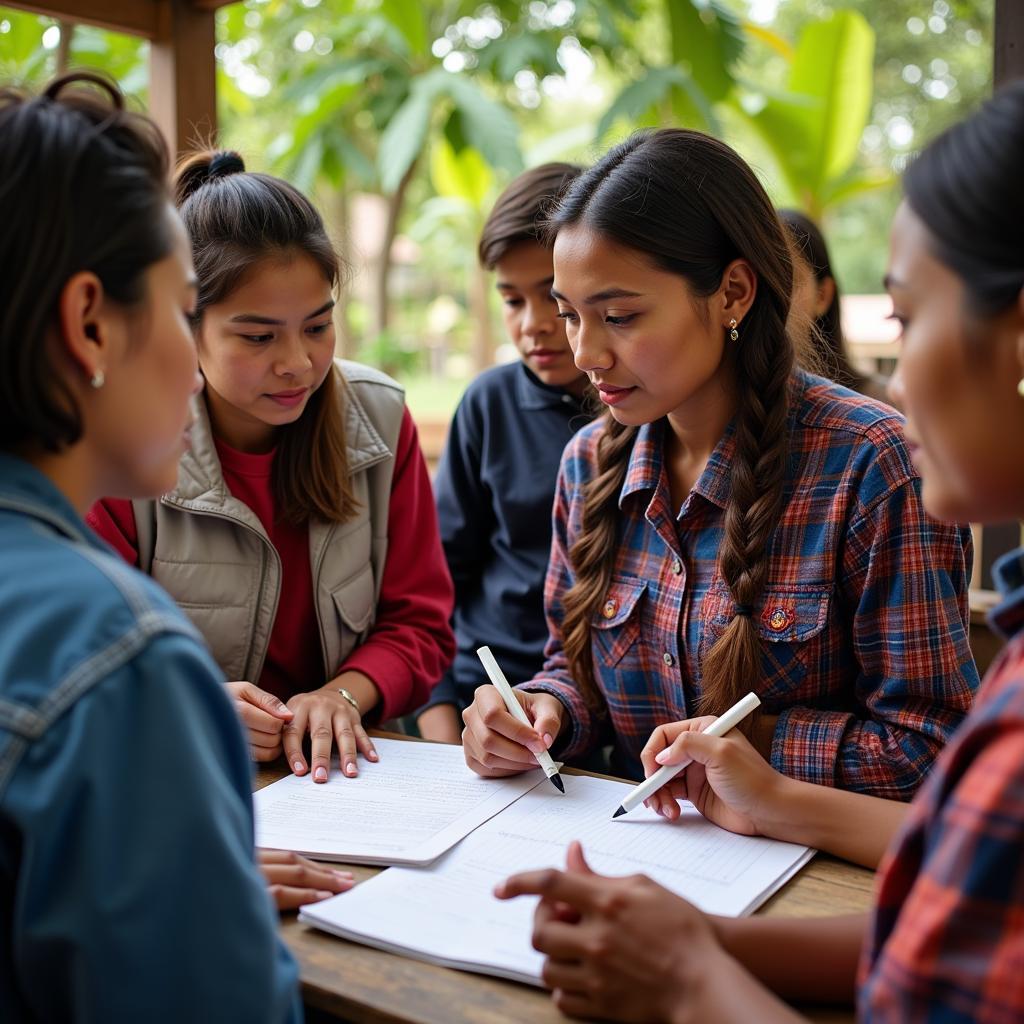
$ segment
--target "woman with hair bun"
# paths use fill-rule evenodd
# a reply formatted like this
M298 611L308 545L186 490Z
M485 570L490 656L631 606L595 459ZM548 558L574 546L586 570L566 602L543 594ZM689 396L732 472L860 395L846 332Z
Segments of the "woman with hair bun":
M148 119L128 112L115 85L82 71L56 80L39 96L0 88L0 487L0 1021L212 1021L275 1024L301 1020L296 967L282 942L254 856L250 775L243 738L217 668L193 626L160 588L113 556L81 518L98 497L111 493L144 498L172 488L193 417L189 403L201 385L189 322L197 296L189 243L167 188L168 154L158 130ZM322 894L350 887L313 864L287 860L270 868L292 896L315 899L289 887L305 877Z
M283 180L246 170L238 153L207 151L187 157L175 174L175 200L189 234L199 283L192 323L204 386L197 404L191 447L182 458L177 484L157 500L103 500L88 517L97 531L168 590L201 631L227 679L257 762L285 755L292 771L326 783L334 746L343 776L357 775L357 752L371 761L378 759L364 721L395 718L422 705L452 658L454 643L449 624L453 594L442 551L427 471L400 386L375 369L334 359L333 292L342 270L319 215L307 198ZM311 736L311 758L302 750L305 734Z
M563 457L554 510L555 531L545 596L550 635L545 668L517 691L535 727L518 724L492 687L481 687L466 714L465 752L470 766L485 775L511 774L536 765L532 751L548 745L569 761L611 742L617 771L641 778L641 751L654 731L699 714L719 714L750 690L761 696L761 710L748 727L757 750L788 776L903 800L911 798L970 705L978 677L967 640L970 532L929 520L921 505L920 486L893 410L798 369L787 325L793 276L789 244L769 199L749 167L726 145L698 132L668 130L636 134L575 180L552 215L555 294L577 365L588 373L608 413L576 435Z

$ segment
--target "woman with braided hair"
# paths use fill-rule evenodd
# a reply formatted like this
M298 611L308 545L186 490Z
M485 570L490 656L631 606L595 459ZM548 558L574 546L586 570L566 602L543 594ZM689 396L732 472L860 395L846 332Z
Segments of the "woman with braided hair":
M508 775L535 766L533 752L547 745L559 759L575 760L610 742L616 771L642 778L640 751L655 728L700 714L719 714L749 689L761 696L761 712L748 727L753 744L783 773L801 779L907 801L970 706L977 675L967 642L969 531L928 519L895 411L798 368L787 324L793 276L790 248L772 204L751 170L730 147L698 132L668 130L635 134L577 180L552 214L554 290L578 367L589 373L608 415L579 433L564 453L554 511L554 539L545 593L550 635L543 672L517 688L534 728L517 724L492 688L481 687L466 714L466 761L482 775Z

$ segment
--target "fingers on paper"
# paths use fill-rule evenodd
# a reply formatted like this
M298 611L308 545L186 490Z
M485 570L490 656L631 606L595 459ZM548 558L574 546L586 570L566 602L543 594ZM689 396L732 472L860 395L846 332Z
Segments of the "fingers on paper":
M293 720L282 728L282 744L286 760L294 773L298 775L304 774L308 769L307 763L303 750L303 739L305 734L307 721L307 711L302 705L296 709Z
M354 728L357 748L369 761L379 761L379 755L371 739L361 723L356 723Z
M319 901L352 888L356 883L351 873L330 869L292 852L273 850L260 850L259 855L260 866L268 885L268 889L279 910L296 909L306 904Z
M308 728L311 746L310 765L314 781L320 783L328 780L330 766L330 758L335 736L331 714L315 707L310 713ZM342 759L346 755L342 749ZM351 727L347 730L351 736ZM351 745L354 751L354 740ZM351 756L354 761L354 752Z

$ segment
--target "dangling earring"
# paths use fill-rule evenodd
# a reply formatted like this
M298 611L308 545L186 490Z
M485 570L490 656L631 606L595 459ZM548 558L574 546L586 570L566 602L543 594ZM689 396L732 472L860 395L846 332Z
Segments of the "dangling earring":
M1018 382L1017 388L1018 394L1022 397L1024 397L1024 377Z
M97 369L94 373L90 380L91 387L97 390L101 389L105 383L105 375L102 369Z
M739 339L738 324L736 319L732 318L729 323L729 336L731 341L735 342Z

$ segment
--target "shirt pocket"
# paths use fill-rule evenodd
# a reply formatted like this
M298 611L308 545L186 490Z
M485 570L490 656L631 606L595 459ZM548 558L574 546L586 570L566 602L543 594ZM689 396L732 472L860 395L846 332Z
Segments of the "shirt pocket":
M641 621L642 599L647 589L647 581L633 579L612 579L603 601L591 618L592 636L597 672L602 665L615 669L629 652L636 654L641 636Z
M822 663L831 606L831 590L827 588L769 588L755 607L753 620L762 643L763 665L761 698L770 700L773 696L782 701L776 711L793 702L793 698L808 699L815 696L814 687L823 678L818 669ZM701 607L702 633L699 647L701 664L710 648L723 634L735 616L735 602L725 585L708 590Z

